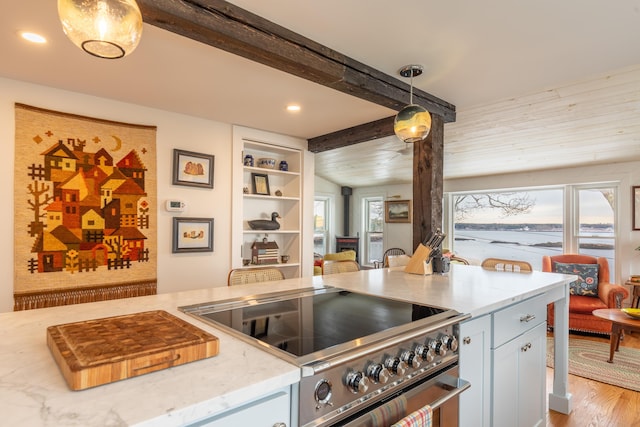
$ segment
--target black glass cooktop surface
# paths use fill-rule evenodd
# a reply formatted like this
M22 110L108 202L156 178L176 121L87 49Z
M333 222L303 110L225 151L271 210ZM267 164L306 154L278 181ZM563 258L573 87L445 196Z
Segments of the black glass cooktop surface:
M209 304L206 309L202 306L182 307L180 309L204 320L230 328L246 337L250 337L298 357L346 343L383 331L402 326L446 312L445 309L411 303L333 288L328 288L321 291L306 292L299 296L291 295L280 298L260 298L240 304L236 303L229 308L222 304Z

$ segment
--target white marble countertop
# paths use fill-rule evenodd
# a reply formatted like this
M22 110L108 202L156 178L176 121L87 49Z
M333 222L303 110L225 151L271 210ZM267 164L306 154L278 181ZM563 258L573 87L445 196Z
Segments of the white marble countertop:
M37 426L121 426L138 425L173 426L196 420L238 405L297 382L300 377L299 368L176 310L180 306L281 290L327 285L444 307L478 316L551 289L566 286L572 276L544 273L521 274L488 272L477 267L455 265L447 275L419 276L381 269L321 277L311 277L259 284L215 288L119 300L0 314L0 411L4 425ZM46 345L46 327L53 325L159 309L165 310L217 336L221 349L217 356L149 374L79 391L69 389Z

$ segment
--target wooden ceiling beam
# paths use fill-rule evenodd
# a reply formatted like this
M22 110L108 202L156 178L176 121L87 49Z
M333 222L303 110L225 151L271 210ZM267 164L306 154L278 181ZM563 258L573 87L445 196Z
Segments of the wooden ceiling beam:
M394 123L394 116L345 129L320 136L308 139L308 150L314 153L317 153L381 138L394 135L393 125Z
M410 88L409 84L383 73L305 37L223 0L136 0L142 12L144 22L231 53L376 104L398 111L408 104ZM455 106L424 91L413 88L413 102L444 118L445 123L455 121Z

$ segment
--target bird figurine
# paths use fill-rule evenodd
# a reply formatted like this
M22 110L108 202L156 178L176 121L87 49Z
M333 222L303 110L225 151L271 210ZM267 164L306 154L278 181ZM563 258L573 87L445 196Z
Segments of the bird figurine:
M277 211L271 214L271 220L262 219L252 220L248 221L250 228L254 230L276 230L280 228L280 225L277 219L281 218Z

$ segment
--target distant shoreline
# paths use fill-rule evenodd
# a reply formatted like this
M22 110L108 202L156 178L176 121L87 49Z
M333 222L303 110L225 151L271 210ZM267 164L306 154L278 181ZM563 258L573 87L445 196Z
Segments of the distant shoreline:
M493 240L488 243L493 244L507 244L520 246L541 247L558 248L562 248L562 242L548 242L528 244L523 244L518 242L514 242L495 240ZM579 246L584 249L610 250L614 249L614 246L609 244L593 243L583 243ZM478 239L470 238L455 238L454 241L475 241Z
M516 231L539 232L563 232L563 225L556 223L535 224L525 223L512 224L496 223L455 223L455 231ZM613 224L604 223L598 224L582 224L580 229L602 232L614 231Z

